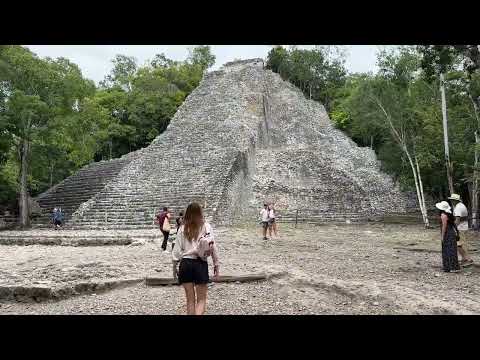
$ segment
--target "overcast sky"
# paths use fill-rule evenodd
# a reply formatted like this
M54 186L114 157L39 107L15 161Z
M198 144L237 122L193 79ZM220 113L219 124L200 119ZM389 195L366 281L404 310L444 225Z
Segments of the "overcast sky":
M188 55L189 45L127 45L123 46L117 45L27 45L33 52L42 57L48 56L53 58L64 57L69 59L80 67L84 76L98 82L102 80L112 67L111 61L116 54L122 54L135 57L140 65L153 58L156 54L163 53L169 58L176 60L184 60ZM235 59L266 58L267 54L271 47L267 45L211 45L212 51L216 57L215 69L227 62ZM361 72L376 71L376 53L380 47L373 45L350 45L345 47L347 51L346 68L352 72Z

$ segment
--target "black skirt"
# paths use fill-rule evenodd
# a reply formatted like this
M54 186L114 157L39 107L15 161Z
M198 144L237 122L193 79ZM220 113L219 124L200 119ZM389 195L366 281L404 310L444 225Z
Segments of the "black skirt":
M205 284L209 282L208 268L208 264L206 261L199 259L195 259L183 258L180 263L179 270L178 279L180 284L184 283Z
M442 242L442 256L443 270L447 272L454 270L459 270L460 268L458 260L457 249L456 232L452 224L448 224L446 233L444 238Z

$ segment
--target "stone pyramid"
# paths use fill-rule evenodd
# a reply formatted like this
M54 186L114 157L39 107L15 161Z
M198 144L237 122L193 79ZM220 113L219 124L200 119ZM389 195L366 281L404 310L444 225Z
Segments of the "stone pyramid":
M84 228L135 228L152 226L154 213L166 205L175 213L185 209L189 202L196 201L205 207L206 214L213 223L225 225L257 220L259 211L264 201L274 201L279 214L286 220L292 219L297 210L313 221L356 221L390 213L404 213L409 199L399 189L389 176L383 173L373 151L367 148L361 148L332 125L323 106L317 102L306 99L300 90L265 68L262 59L228 62L220 70L207 73L200 84L188 97L176 113L166 131L155 139L148 147L122 158L103 179L100 188L88 193L91 197L73 210L68 224ZM54 193L59 202L62 198L62 191ZM81 178L79 183L74 182L73 188L82 188ZM46 194L42 199L53 207Z

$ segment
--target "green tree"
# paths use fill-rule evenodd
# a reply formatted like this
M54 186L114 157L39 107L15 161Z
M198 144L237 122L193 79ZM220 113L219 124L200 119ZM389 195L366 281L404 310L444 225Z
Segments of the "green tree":
M288 50L282 47L276 46L269 52L266 67L277 73L284 79L292 83L301 89L308 98L322 102L328 112L332 111L332 103L336 97L336 93L344 86L346 78L346 71L344 65L344 54L337 57L332 56L330 50L324 47L319 47L309 50L292 47Z
M281 72L282 66L287 63L289 54L287 50L281 46L274 46L268 54L267 59L266 67L274 72L279 73L282 77L286 74Z
M189 50L189 56L187 60L194 65L199 65L203 72L215 64L215 55L212 54L210 46L206 45L200 45L202 46L197 46Z
M3 73L2 85L3 101L2 117L6 133L11 139L18 155L19 173L18 187L19 199L20 222L22 226L29 226L29 179L32 156L41 156L42 151L31 152L32 146L43 146L44 140L49 137L49 133L58 131L58 125L65 116L73 111L81 98L94 91L93 83L82 78L81 73L77 66L62 58L56 60L48 59L42 60L25 48L20 46L8 46L2 48L1 55L2 61L10 71Z
M20 195L19 204L21 223L24 227L29 225L28 190L28 185L27 180L29 171L30 151L31 143L42 129L47 124L49 116L49 108L47 104L41 100L39 96L33 95L27 95L20 90L15 90L9 98L7 111L5 112L5 116L8 122L8 130L13 135L16 146L18 150L20 163L20 170L19 191Z
M100 85L105 88L119 87L126 91L131 91L131 84L137 70L137 62L135 58L123 55L116 55L112 62L114 66L110 73L105 78Z

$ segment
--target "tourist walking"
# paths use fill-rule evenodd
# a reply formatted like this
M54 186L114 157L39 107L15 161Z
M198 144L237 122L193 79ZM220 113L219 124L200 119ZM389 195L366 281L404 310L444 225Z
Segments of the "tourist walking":
M161 247L166 254L167 250L167 245L170 232L170 223L169 221L171 217L167 207L164 207L161 213L156 216L156 220L159 225L161 231L163 235L163 242Z
M176 219L176 228L178 234L178 231L183 222L183 212L180 212L178 217Z
M263 240L267 240L267 229L269 226L269 218L268 203L267 205L265 202L264 207L260 212L261 221L263 234Z
M191 203L186 210L184 218L184 222L180 227L176 239L176 246L172 253L173 262L175 266L179 263L178 274L178 281L184 288L186 297L187 315L202 315L205 313L209 278L207 256L212 256L214 268L214 276L219 277L219 262L216 245L214 239L212 229L209 223L205 221L201 206L196 203Z
M455 218L455 223L459 231L460 239L457 243L458 252L461 256L461 260L460 264L463 266L469 266L473 264L473 261L469 255L467 248L466 239L466 233L468 230L468 212L467 208L463 203L459 194L452 194L448 199L451 201L453 210L453 215Z
M179 216L177 216L175 220L176 224L176 234L178 234L178 231L180 227L183 223L183 212L181 212L180 211ZM172 251L173 251L175 244L175 239L176 237L172 238L170 238L171 240L171 247ZM176 278L176 274L174 271L174 278Z
M58 210L57 208L54 208L51 217L52 215L51 220L51 222L53 226L54 230L55 228L55 231L57 226L55 222L56 216L56 214Z
M62 212L61 209L62 208L54 208L52 216L52 220L54 227L55 231L56 230L62 227L64 217Z
M455 220L450 205L445 201L441 202L436 204L436 208L440 210L441 233L442 249L442 258L443 270L446 272L457 272L461 269L458 260L457 248L458 232L455 224Z
M272 229L276 239L278 236L277 227L275 210L273 204L270 204L268 208L269 208L268 212L269 220L269 232L271 239L272 237Z

